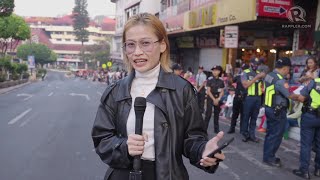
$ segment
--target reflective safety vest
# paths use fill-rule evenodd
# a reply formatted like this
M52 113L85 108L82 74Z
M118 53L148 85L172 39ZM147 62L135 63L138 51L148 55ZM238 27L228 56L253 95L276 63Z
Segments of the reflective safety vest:
M281 96L280 93L275 90L275 85L276 81L283 79L283 77L279 74L272 72L268 74L267 75L265 78L265 102L264 102L266 106L270 107L274 107L276 104L275 105L276 100L275 100L277 97L284 98L279 96Z
M314 86L310 92L310 94L309 94L311 99L309 101L310 106L314 109L316 109L320 107L320 78L316 78L314 81Z
M261 96L262 94L262 82L261 80L257 80L257 81L248 87L247 92L249 96ZM258 72L259 74L259 71L255 72L250 69L246 69L245 71L244 69L244 73L246 73L248 80L252 80L257 74Z

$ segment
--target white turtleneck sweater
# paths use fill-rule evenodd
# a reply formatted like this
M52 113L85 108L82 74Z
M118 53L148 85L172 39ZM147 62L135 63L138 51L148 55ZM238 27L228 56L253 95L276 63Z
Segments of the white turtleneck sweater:
M146 98L155 88L157 83L160 70L160 62L156 67L146 72L142 73L135 71L135 77L132 83L131 88L132 106L128 117L127 126L127 134L135 134L135 120L134 101L136 97L142 97ZM147 102L146 110L145 111L143 121L143 133L147 134L148 138L148 142L145 142L144 151L141 158L145 160L155 161L154 138L154 113L155 107L152 103Z

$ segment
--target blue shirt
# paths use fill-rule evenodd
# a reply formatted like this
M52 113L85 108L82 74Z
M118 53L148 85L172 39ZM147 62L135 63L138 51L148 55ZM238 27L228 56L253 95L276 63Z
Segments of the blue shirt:
M304 87L300 92L301 95L307 97L309 96L310 92L314 86L315 82L314 80L311 80L306 87L305 85Z
M275 86L275 90L281 93L284 97L288 98L289 94L290 95L289 91L289 87L290 86L286 87L285 84L289 84L288 83L284 77L285 76L283 76L275 70L273 72L282 76L282 79L281 79L277 81L276 80Z

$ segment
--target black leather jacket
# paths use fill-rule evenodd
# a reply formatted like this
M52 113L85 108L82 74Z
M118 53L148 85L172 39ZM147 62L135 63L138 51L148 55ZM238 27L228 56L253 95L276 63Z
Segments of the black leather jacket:
M209 168L205 168L197 164L201 157L207 141L207 133L204 128L202 116L199 112L198 103L195 90L191 84L182 78L171 73L166 73L161 68L156 88L146 97L147 101L155 105L155 112L154 127L156 176L158 180L185 180L189 179L187 171L183 163L182 155L190 159L190 163L210 173L214 173L218 165ZM131 108L132 100L130 93L130 88L135 74L133 71L129 76L108 87L102 96L101 101L92 130L92 137L97 153L103 161L110 166L105 177L107 180L113 169L117 168L122 169L132 169L133 158L128 154L127 139L127 128L126 126L129 113Z

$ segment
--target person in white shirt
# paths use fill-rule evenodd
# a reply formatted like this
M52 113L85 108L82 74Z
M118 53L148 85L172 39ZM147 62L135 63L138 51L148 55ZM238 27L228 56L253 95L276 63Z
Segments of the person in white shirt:
M96 152L104 163L108 164L108 170L103 180L128 180L134 163L134 158L140 161L142 174L142 180L189 180L189 175L182 158L187 157L192 165L208 173L214 173L218 167L220 161L225 159L224 153L218 152L212 157L207 157L210 153L217 149L219 140L224 136L221 130L213 139L208 139L207 131L204 127L204 122L200 114L197 102L197 95L192 85L184 79L172 73L170 65L170 55L169 42L166 30L158 17L148 13L142 13L130 17L125 24L122 36L124 62L127 66L129 75L107 87L101 98L91 134ZM145 98L146 102L142 126L142 134L135 134L136 114L134 105L137 97Z
M198 94L198 103L200 110L201 113L205 112L204 111L204 106L206 91L205 87L206 85L207 76L206 75L203 71L204 70L203 66L199 66L198 70L198 74L196 76L196 87Z
M230 119L232 114L233 102L235 95L235 90L232 86L230 89L229 87L229 95L227 96L227 100L225 104L225 117L229 119Z

